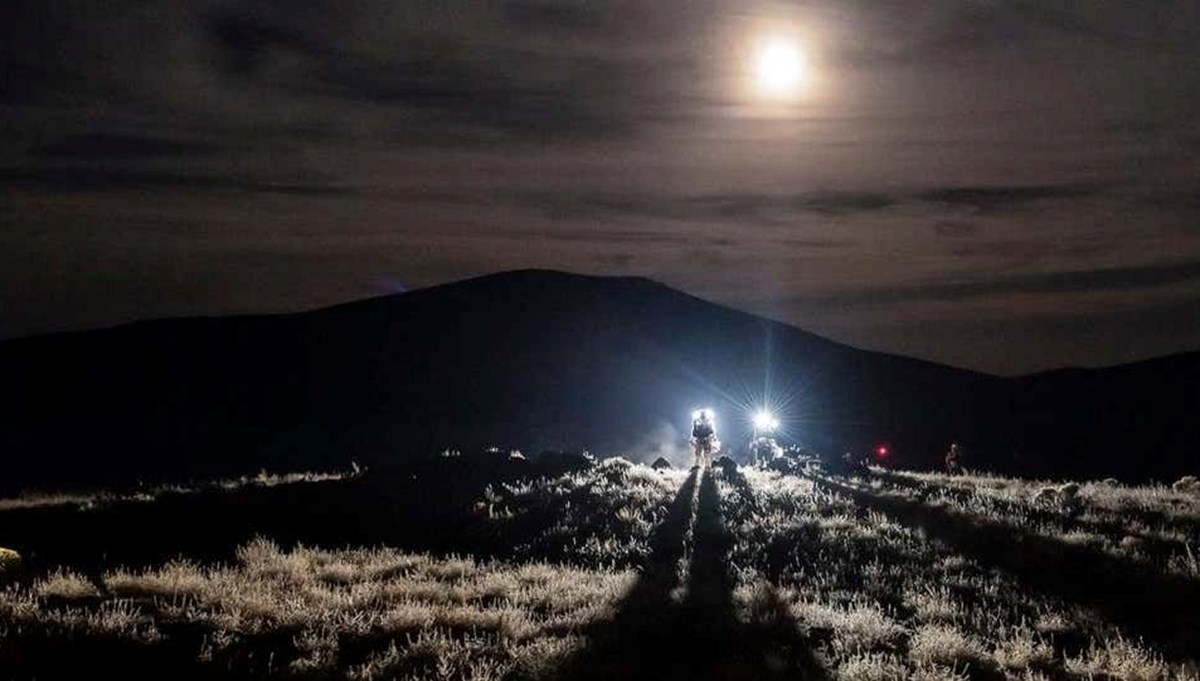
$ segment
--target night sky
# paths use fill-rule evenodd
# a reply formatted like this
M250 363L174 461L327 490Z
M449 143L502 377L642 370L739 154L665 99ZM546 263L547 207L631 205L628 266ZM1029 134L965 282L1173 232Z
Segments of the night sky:
M9 0L0 17L0 338L155 317L300 310L513 268L548 267L588 273L645 275L703 297L782 320L843 342L1007 375L1066 365L1103 365L1200 347L1200 2L1174 1L829 0L825 2L694 1L588 2L77 0ZM769 91L760 72L764 45L787 44L802 72L787 92Z

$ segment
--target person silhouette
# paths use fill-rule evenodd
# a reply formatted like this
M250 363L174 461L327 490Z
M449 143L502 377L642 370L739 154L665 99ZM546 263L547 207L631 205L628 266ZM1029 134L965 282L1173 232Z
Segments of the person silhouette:
M693 420L691 441L694 449L694 467L711 465L713 456L718 447L714 424L709 410L703 408Z
M949 449L946 454L945 459L945 470L948 475L960 475L964 472L961 467L961 448L957 442L951 444Z

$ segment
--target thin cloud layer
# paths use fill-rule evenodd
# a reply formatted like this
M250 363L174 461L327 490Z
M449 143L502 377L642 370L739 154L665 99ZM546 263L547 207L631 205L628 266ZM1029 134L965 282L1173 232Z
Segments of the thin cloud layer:
M1196 158L1200 147L1200 8L1192 2L1048 4L1030 1L828 2L441 2L217 0L97 3L15 1L0 9L0 88L5 124L0 130L0 336L10 336L156 316L301 309L513 267L550 266L599 273L643 275L856 344L1009 373L1072 363L1104 363L1200 346L1187 316L1200 296ZM812 90L788 105L763 102L746 79L756 43L777 33L798 36L814 69ZM1004 324L1028 327L1017 350L978 341ZM1139 325L1137 294L1149 311Z

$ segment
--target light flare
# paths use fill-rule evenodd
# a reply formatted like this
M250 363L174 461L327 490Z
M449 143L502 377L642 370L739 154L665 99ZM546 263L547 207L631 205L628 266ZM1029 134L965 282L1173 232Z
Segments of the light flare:
M752 422L756 430L764 432L773 432L780 426L779 421L770 411L762 410L753 415Z

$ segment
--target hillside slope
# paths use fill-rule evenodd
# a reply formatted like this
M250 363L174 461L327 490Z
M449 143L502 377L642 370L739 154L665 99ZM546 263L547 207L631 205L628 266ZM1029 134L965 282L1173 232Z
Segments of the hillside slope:
M1004 380L998 393L999 401L985 406L977 418L988 423L984 439L1004 455L993 464L1027 475L1093 477L1115 476L1130 480L1172 481L1181 475L1200 473L1200 351L1099 369L1067 369Z
M352 458L377 467L451 446L467 449L497 444L532 450L588 448L595 452L678 453L691 408L705 403L718 409L723 439L734 446L746 442L748 406L791 397L785 416L789 436L816 448L834 451L888 442L899 465L932 464L953 438L969 443L979 463L1021 464L1008 456L1018 448L1028 460L1073 460L1056 439L1042 447L1049 428L1087 435L1089 446L1103 446L1103 426L1086 407L1064 406L1058 400L1100 399L1096 386L1137 404L1154 406L1156 378L1138 369L1099 371L1100 383L1052 376L1007 381L917 360L857 350L779 323L722 307L643 279L590 277L547 271L518 271L292 315L167 320L0 342L0 370L5 388L0 399L0 452L7 484L113 483L343 464ZM1174 421L1178 438L1198 440L1179 410L1161 405L1145 420L1121 423L1120 444L1140 435L1138 429ZM1198 404L1193 380L1191 393L1175 392L1176 406L1184 411ZM1194 357L1181 360L1194 373Z

